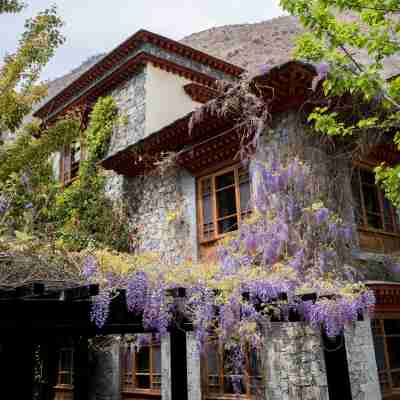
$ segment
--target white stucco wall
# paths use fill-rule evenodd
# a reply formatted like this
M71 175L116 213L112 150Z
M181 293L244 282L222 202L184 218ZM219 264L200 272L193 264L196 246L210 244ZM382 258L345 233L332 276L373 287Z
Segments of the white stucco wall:
M150 62L147 66L146 86L146 136L168 125L192 111L201 104L193 101L185 92L183 86L191 81L182 77L155 67Z

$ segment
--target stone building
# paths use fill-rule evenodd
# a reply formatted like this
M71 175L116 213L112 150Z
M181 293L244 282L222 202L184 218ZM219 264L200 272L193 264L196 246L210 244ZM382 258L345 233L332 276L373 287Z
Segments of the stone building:
M101 164L109 173L107 189L111 197L128 199L130 223L136 234L135 251L159 251L169 263L176 263L185 258L213 257L216 242L229 232L236 230L242 218L249 213L250 180L247 168L236 159L239 146L238 128L232 120L208 114L189 131L189 121L196 108L219 95L214 84L220 78L234 83L243 72L242 68L185 45L147 31L139 31L102 58L39 108L34 115L50 122L67 110L80 105L91 105L101 95L113 95L121 112L127 116L127 123L118 127L113 134L107 155ZM321 335L298 323L273 323L274 339L266 345L266 354L249 354L240 399L334 399L345 398L378 400L382 397L393 399L400 398L400 290L395 282L381 282L378 273L372 287L376 290L378 302L376 318L372 321L361 321L346 330L341 348L343 376L348 381L349 397L339 397L341 382L330 352ZM170 399L170 344L167 337L160 345L155 343L135 354L130 344L121 338L114 338L106 351L93 354L93 380L92 399ZM384 268L385 254L400 250L400 225L396 212L375 184L371 168L381 160L398 161L400 155L385 147L374 149L355 166L344 165L347 175L343 182L349 194L349 211L358 227L358 237L354 238L356 257L365 263L374 262L377 269ZM311 65L290 61L273 68L259 78L268 90L264 95L271 101L272 119L278 143L282 144L295 137L305 136L305 128L299 116L299 110L307 98L315 72ZM186 340L187 354L187 377L189 400L235 398L224 362L223 350L214 346L203 356L199 356L193 335L188 332ZM60 151L55 157L55 173L66 186L78 175L81 150L78 143ZM73 355L67 347L60 350L59 380L56 390L58 400L71 398ZM163 152L179 152L175 167L162 174L154 173L149 158ZM173 212L179 216L172 220L168 217Z

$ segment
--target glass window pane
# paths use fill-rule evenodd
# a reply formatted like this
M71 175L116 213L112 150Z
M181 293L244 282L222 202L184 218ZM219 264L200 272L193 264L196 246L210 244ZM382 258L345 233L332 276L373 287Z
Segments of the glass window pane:
M396 371L398 372L392 372L391 377L392 375L392 386L395 388L400 388L400 371Z
M233 185L235 182L234 171L230 171L230 172L221 175L217 175L215 179L216 185L216 190L221 189L225 187Z
M228 189L216 193L217 199L217 218L220 218L234 214L237 212L236 203L236 197L235 188L233 187Z
M203 212L203 218L204 224L206 224L212 222L212 198L211 194L206 194L208 195L204 195L202 200Z
M218 233L221 234L236 230L238 229L238 227L237 216L233 216L233 217L218 221Z
M203 179L201 182L201 192L203 196L212 192L212 179L210 178L206 178L208 179Z
M369 213L380 213L379 203L378 198L377 191L376 187L368 186L363 186L363 190L364 202L366 210Z
M149 362L150 356L149 351L149 347L145 346L147 347L142 347L136 354L136 371L142 373L148 373L149 371Z
M389 381L388 373L379 372L379 380L381 388L381 392L384 394L390 392L391 390L390 384Z
M138 388L150 388L150 376L148 375L136 375L136 383Z
M264 398L263 394L265 393L264 385L263 384L263 380L261 376L253 377L255 376L251 377L250 378L250 392L251 394L256 396L256 398Z
M384 322L384 327L386 335L400 334L400 319L385 319Z
M357 224L362 225L363 223L363 216L361 199L360 188L359 173L359 169L355 169L353 172L352 179L352 188L353 194L354 208L355 216Z
M392 212L392 206L389 200L384 197L383 198L384 220L385 226L385 230L388 232L393 232L395 231L393 223Z
M152 384L153 388L157 388L155 389L161 388L161 375L160 375L156 374L158 375L153 375L152 380Z
M374 185L375 183L375 177L374 173L366 169L361 168L360 171L361 179L362 183L365 183Z
M381 336L375 336L374 339L375 355L376 357L377 367L379 371L385 369L385 361L384 342L384 338Z
M239 375L225 375L224 378L224 393L231 394L244 394L246 393L246 389L244 380L243 376Z
M386 340L388 352L389 361L390 365L389 364L390 369L395 369L400 368L400 337L386 337Z
M161 350L159 346L153 346L152 351L152 358L153 356L152 365L152 369L153 367L152 373L156 373L157 374L161 373Z
M367 213L367 222L369 227L377 229L382 229L382 223L381 216L377 214L373 214Z
M218 351L218 346L215 344L209 344L207 347L207 370L210 376L211 375L218 375L219 368Z

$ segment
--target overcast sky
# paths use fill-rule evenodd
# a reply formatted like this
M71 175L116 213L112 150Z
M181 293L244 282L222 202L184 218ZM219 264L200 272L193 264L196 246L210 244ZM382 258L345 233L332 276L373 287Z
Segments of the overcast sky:
M278 6L278 0L100 0L26 0L30 5L25 11L17 16L11 15L0 15L0 59L8 52L13 52L16 46L19 36L23 30L24 19L53 4L57 4L60 14L65 22L64 33L66 37L66 42L58 51L43 73L43 79L50 79L60 76L74 68L90 56L99 53L109 51L125 39L141 28L147 29L168 37L179 40L186 35L216 26L232 24L258 22L284 14Z

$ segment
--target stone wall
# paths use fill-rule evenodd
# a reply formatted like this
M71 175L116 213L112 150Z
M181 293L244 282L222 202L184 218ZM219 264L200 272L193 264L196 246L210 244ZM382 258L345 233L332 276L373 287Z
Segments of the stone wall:
M313 330L307 326L301 323L272 323L265 339L265 367L266 399L271 400L329 400L325 363L320 333Z
M89 400L119 400L121 390L120 385L121 381L120 372L120 341L118 336L109 336L107 340L107 346L98 350L93 349L91 353L90 374Z
M146 93L145 88L146 72L145 67L132 77L115 88L110 94L116 101L120 114L126 117L127 121L115 128L111 139L108 151L108 157L144 138L145 134L145 107Z
M166 263L178 263L185 258L197 259L197 251L196 201L195 196L195 178L183 169L173 169L162 175L156 171L149 175L139 176L132 178L115 175L110 175L106 187L107 192L111 198L123 197L128 204L129 214L129 223L134 236L134 250L139 253L152 251L160 253Z
M370 320L368 320L358 322L351 327L346 328L345 335L346 350L351 387L352 395L352 400L381 400L380 388L372 334Z

